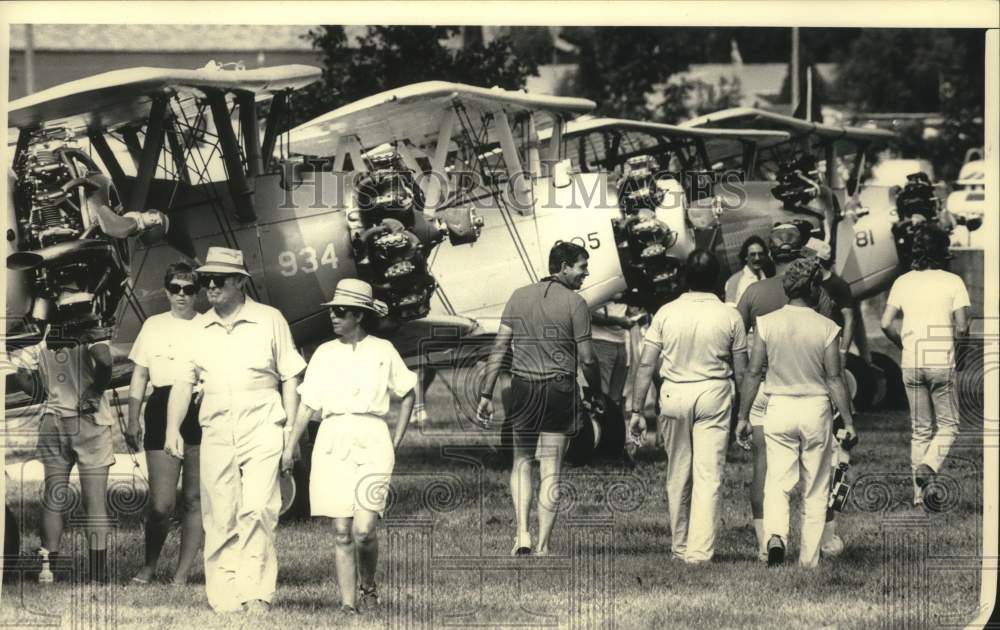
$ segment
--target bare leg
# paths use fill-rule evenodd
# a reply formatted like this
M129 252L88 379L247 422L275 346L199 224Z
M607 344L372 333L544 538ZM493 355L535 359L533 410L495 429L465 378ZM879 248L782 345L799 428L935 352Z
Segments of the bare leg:
M42 504L41 545L50 552L59 552L61 538L63 530L63 514L72 502L68 494L73 491L69 489L69 476L72 466L68 464L44 462L44 494Z
M540 483L538 507L539 519L539 538L537 548L539 554L547 554L550 535L555 522L558 509L559 493L559 482L563 458L569 441L569 436L555 433L542 433L539 440L538 456L540 463Z
M353 518L334 518L335 534L335 561L336 573L341 596L341 604L356 607L357 575L357 569L355 555L355 548L352 527Z
M182 462L162 450L146 451L146 458L149 475L150 501L151 503L145 526L145 564L136 575L134 580L148 582L154 577L158 560L163 546L170 529L170 518L175 508L177 484Z
M529 521L531 504L533 492L531 474L531 468L533 453L515 444L513 463L510 480L512 498L514 506L518 541L527 541L529 537Z
M374 512L358 508L355 512L352 531L354 543L356 548L358 563L358 575L361 587L369 590L375 586L375 574L378 556L378 540L376 530L378 514Z
M183 499L185 511L182 524L182 533L178 564L172 581L177 584L183 584L187 582L189 573L196 560L204 536L202 520L200 497L200 446L190 445L185 445L182 484Z
M106 502L108 474L110 466L79 469L82 494L87 516L93 524L88 529L91 550L102 550L106 548L106 535L108 528Z

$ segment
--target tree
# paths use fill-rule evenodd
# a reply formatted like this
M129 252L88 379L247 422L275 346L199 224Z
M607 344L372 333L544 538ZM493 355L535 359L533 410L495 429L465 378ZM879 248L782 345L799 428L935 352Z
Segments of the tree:
M881 112L939 112L945 120L936 135L924 133L922 129L904 129L900 146L905 157L926 157L933 162L937 177L947 180L955 178L968 148L983 146L983 132L985 49L985 32L981 29L874 29L865 31L852 44L842 60L837 82L838 90L856 111Z
M351 43L343 26L323 26L309 31L306 36L317 51L323 64L322 80L297 95L296 123L304 121L341 106L376 93L414 83L431 80L445 80L487 87L496 85L508 89L522 89L528 77L536 73L538 60L529 55L515 53L509 36L499 37L486 45L478 38L469 37L463 46L447 46L462 32L459 27L411 26L370 26Z
M561 36L579 47L579 68L572 84L564 87L565 91L589 98L598 104L597 114L647 120L656 115L656 106L649 103L653 94L664 89L670 76L688 69L690 63L699 58L700 50L698 29L685 28L615 27L597 29L586 27L565 29Z

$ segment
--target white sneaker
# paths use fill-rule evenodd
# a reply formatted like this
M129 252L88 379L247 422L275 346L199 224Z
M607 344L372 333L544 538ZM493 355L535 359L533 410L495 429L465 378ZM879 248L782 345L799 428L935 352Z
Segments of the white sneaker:
M830 539L823 542L820 549L821 557L834 558L842 554L845 549L845 544L839 535L834 534Z

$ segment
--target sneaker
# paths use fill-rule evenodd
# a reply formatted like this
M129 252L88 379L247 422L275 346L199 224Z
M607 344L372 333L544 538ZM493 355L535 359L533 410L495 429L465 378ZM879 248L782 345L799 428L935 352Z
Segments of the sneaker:
M932 483L936 474L932 468L925 464L920 464L915 471L915 483L921 490L931 483Z
M821 545L820 551L821 557L830 558L835 558L842 554L845 548L845 544L839 535L834 534L828 540L823 542Z
M772 535L767 546L767 563L769 567L775 566L779 566L784 563L785 549L785 545L780 536L776 535Z
M526 533L522 535L519 534L511 552L511 556L526 556L531 555L532 549L532 544L530 534Z
M370 588L366 589L364 586L359 587L359 601L360 607L364 608L367 611L379 608L380 602L377 590L377 586L373 584Z
M339 610L342 614L350 615L353 616L360 615L360 613L356 607L346 604L342 604Z
M49 584L54 582L54 574L52 570L52 565L56 562L57 553L48 551L45 547L39 547L36 551L40 564L40 571L37 580L39 584Z

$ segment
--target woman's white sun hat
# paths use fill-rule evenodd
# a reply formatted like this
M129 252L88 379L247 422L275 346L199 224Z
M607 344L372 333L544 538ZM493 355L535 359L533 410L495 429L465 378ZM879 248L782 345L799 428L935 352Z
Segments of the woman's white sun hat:
M336 306L367 309L382 317L388 315L388 308L385 303L373 298L373 290L370 284L361 280L352 278L344 278L337 283L332 300L322 303L323 306Z
M251 275L246 271L243 254L241 250L218 247L209 247L206 258L206 263L195 270L200 274L241 274L247 277Z

